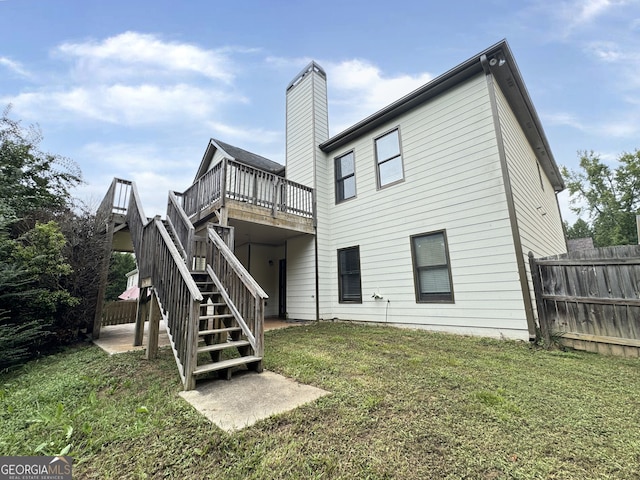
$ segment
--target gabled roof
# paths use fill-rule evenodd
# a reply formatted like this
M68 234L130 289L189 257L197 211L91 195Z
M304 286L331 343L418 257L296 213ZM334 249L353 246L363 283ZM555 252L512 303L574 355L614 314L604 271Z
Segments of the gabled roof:
M285 166L261 156L245 150L228 144L219 140L211 138L195 177L194 184L202 175L208 171L213 156L216 151L222 151L225 157L245 164L280 176L284 176Z
M467 60L393 103L324 142L319 147L325 152L330 152L343 146L353 140L412 109L471 77L483 72L492 74L506 97L536 155L541 166L544 170L556 191L561 191L566 187L549 146L548 141L509 46L506 40L503 40Z

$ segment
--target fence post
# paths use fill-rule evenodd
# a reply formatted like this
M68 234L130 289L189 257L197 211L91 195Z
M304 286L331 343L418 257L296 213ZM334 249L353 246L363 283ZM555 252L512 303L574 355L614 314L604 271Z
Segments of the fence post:
M536 262L533 254L530 250L528 254L532 279L533 282L534 292L538 314L538 321L544 342L545 348L550 348L551 344L551 331L546 312L543 295L542 277L539 266Z

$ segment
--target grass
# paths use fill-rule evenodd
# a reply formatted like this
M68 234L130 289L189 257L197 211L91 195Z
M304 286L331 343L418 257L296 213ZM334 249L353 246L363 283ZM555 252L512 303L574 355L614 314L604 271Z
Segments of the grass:
M333 394L285 414L272 417L231 435L210 424L177 395L181 387L170 349L162 351L159 361L147 362L139 352L108 357L95 347L82 346L31 363L0 378L0 453L7 455L57 454L67 447L74 457L74 478L318 478L488 479L511 478L638 478L640 463L640 360L608 357L585 353L537 350L523 343L337 323L320 324L267 332L265 366L270 370L328 390Z

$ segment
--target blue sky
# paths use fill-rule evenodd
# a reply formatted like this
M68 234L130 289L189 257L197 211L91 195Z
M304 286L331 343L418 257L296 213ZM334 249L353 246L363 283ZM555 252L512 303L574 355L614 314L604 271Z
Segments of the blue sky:
M618 154L640 148L640 0L494 1L320 1L248 0L244 1L94 0L0 0L0 106L12 105L12 117L26 124L38 123L44 136L43 149L72 159L81 167L86 183L75 194L90 204L98 204L114 176L136 181L148 216L164 213L168 189L182 191L189 186L211 136L284 163L285 86L313 58L328 74L330 130L333 135L505 37L509 41L558 163L576 169L579 150L593 150L613 165ZM559 195L563 216L574 221L568 209L568 194Z

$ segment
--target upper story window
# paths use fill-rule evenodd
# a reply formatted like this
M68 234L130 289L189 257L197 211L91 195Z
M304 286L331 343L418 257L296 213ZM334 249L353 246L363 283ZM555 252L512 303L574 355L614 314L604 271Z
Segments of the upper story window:
M336 203L355 197L356 193L355 172L355 165L354 152L352 151L335 159L335 177L336 181L335 186L336 194Z
M378 184L379 188L404 180L403 166L400 143L399 131L397 128L375 140L377 169Z
M447 240L445 231L439 231L411 237L411 244L414 270L416 297L416 302L453 302L454 300Z

